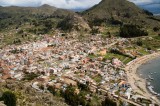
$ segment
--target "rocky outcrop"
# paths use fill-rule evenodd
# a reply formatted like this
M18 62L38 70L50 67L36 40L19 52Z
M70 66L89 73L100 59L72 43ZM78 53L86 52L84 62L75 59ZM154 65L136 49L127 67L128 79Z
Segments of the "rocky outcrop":
M85 20L80 16L76 14L72 15L69 15L63 20L58 24L58 28L62 29L60 30L71 31L86 31L86 32L91 30L89 26Z

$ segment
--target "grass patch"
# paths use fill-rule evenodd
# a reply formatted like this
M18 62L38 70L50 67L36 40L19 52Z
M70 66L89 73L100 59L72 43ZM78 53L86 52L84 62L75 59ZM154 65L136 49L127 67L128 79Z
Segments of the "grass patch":
M154 36L153 38L157 40L160 40L160 36Z
M121 60L124 64L126 64L131 61L132 61L132 58L124 56L124 55L117 54L111 53L107 53L104 58L107 59L111 60L113 58L117 58Z
M25 75L23 79L24 80L32 80L38 77L39 75L33 73L29 73Z
M98 83L100 83L102 81L102 77L100 75L96 75L98 76L93 77L93 81L94 80Z
M90 103L91 106L100 106L102 102L102 101L95 93L92 97L92 99Z
M56 76L55 75L51 75L50 78L51 80L55 80L56 78Z
M10 34L5 34L5 35L2 40L2 42L4 45L8 45L17 44L15 45L21 44L27 41L33 41L37 39L38 37L39 36L34 36L30 34L26 34L28 35L26 36L19 34L15 34L13 31L13 34L9 35Z
M142 45L143 43L142 47L145 48L155 50L160 48L160 36L156 36L152 37L152 39L148 39L142 40Z
M102 38L105 38L110 37L114 35L115 37L115 35L118 36L119 32L119 28L120 30L119 26L110 25L106 25L104 31L100 34L102 34Z
M89 54L88 57L92 59L96 58L97 57L99 56L93 54Z
M138 50L138 51L144 55L149 54L146 50L145 52L145 49L151 50L155 50L160 49L160 36L156 35L152 36L149 36L145 38L139 38L133 43L137 45L136 46L138 45L140 47L142 48Z
M125 64L126 64L133 60L132 58L127 57L127 59L122 62Z
M139 50L138 51L144 55L146 55L150 53L148 52L143 48Z

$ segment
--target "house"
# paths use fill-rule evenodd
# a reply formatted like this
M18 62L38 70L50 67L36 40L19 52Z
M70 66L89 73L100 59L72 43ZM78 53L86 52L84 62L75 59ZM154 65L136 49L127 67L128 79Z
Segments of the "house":
M131 94L132 88L128 88L125 93L125 95L127 98L128 99L132 98L131 97Z
M115 67L120 67L122 64L122 62L117 58L113 58L112 61L112 65L117 66Z
M80 90L79 89L75 89L74 93L78 95L80 92Z
M11 75L10 74L6 74L1 77L4 81L5 80L11 78Z
M104 49L100 51L99 54L100 55L102 56L106 55L107 51L108 50Z
M68 78L64 78L63 83L64 83L68 85L70 85L77 86L77 82L73 80Z
M15 78L18 80L21 80L23 77L22 73L18 73L20 74L16 74L12 77Z
M60 89L62 85L61 83L57 83L54 85L55 89Z
M121 81L118 85L121 87L127 87L127 82L125 81Z
M34 82L32 85L33 88L39 91L41 91L38 85L40 83L38 82Z

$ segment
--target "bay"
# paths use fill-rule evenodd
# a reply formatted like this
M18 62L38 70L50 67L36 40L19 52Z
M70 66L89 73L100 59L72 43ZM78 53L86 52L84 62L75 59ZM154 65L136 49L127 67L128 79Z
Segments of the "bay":
M150 77L149 76L154 79L149 81L151 82L151 86L155 87L153 89L153 90L158 93L160 94L160 57L152 60L151 60L144 64L139 67L137 73L137 74L141 75L139 76L145 79Z

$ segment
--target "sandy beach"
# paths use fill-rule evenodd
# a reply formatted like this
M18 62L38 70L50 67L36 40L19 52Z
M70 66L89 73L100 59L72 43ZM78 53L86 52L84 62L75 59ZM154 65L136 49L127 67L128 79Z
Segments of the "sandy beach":
M137 93L142 95L146 98L148 99L152 99L153 101L159 105L160 105L160 100L158 99L157 98L157 97L151 94L146 87L146 80L142 78L140 78L140 77L137 73L137 69L143 64L147 62L148 62L148 61L160 56L160 52L156 52L158 53L155 53L147 55L137 58L134 60L128 63L125 68L127 75L128 79L128 83L130 83L132 88L134 92L138 92Z

